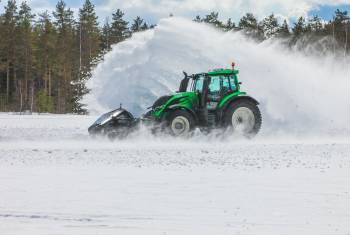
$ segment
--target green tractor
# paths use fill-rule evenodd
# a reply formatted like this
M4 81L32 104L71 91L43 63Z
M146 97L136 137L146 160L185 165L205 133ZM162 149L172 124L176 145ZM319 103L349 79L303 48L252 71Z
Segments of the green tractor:
M190 136L194 129L198 127L203 132L208 133L215 129L223 130L224 133L233 133L241 135L248 138L252 138L259 132L262 122L261 114L256 100L240 90L241 83L237 80L239 71L234 68L234 63L232 69L218 69L205 73L201 73L190 75L184 72L184 78L181 82L179 91L169 96L163 96L156 100L148 112L140 118L135 119L131 113L122 108L117 109L103 115L89 128L89 134L103 134L113 138L117 137L119 138L127 136L130 132L134 131L140 123L150 126L153 132L159 131L168 133L174 136Z

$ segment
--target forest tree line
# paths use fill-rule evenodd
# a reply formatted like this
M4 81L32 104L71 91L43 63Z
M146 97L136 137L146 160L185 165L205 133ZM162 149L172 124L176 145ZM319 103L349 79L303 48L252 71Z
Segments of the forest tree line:
M101 28L96 14L95 7L90 0L86 0L79 10L78 19L74 19L74 13L63 0L58 1L55 10L51 13L47 11L37 15L33 14L32 10L25 1L18 5L15 0L9 0L0 16L0 111L8 111L21 112L29 110L31 112L72 113L85 114L86 110L81 102L83 95L87 93L85 82L90 78L92 70L103 57L103 55L111 49L111 45L121 42L130 37L132 33L152 28L139 16L130 23L124 19L124 13L119 8L113 13L110 22L106 21Z
M300 17L291 25L288 24L287 20L280 21L273 13L260 21L252 14L248 13L241 18L238 23L233 22L230 17L227 21L223 22L219 20L219 12L213 12L203 17L197 15L194 19L195 22L204 22L224 31L241 31L249 37L259 42L276 39L285 44L288 48L306 52L306 54L314 53L321 54L327 54L332 53L336 56L346 56L349 54L350 20L348 12L337 9L335 12L332 20L327 21L316 15L308 18ZM307 50L310 46L314 49L312 51Z
M132 36L133 33L152 28L156 25L149 25L139 16L129 22L125 20L125 13L119 9L115 10L110 20L106 20L101 26L93 4L90 0L86 0L79 10L77 20L74 16L74 13L63 0L59 0L53 13L47 11L36 15L26 2L19 4L14 0L8 0L3 10L0 14L0 111L24 112L28 110L33 112L68 113L85 114L86 110L81 102L82 97L88 92L85 83L91 77L91 73L95 66L102 60L105 53L111 50L111 45L121 42ZM333 19L328 22L317 16L306 19L301 17L294 23L290 25L286 21L280 22L273 14L260 21L251 13L247 13L236 23L231 20L220 21L218 12L212 12L204 17L198 16L193 21L207 23L225 31L241 31L258 42L273 38L282 39L289 47L304 50L309 45L314 45L322 47L321 52L326 54L330 52L339 55L347 55L349 46L348 34L350 30L349 16L346 11L336 10Z

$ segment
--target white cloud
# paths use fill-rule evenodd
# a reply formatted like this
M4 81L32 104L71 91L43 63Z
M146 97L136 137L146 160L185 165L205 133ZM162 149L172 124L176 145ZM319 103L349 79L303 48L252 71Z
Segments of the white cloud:
M106 4L103 9L106 11L113 9L120 8L126 11L141 11L145 14L154 14L160 17L164 17L172 13L179 16L188 16L190 15L194 17L197 13L206 13L212 11L219 11L224 18L230 17L237 19L247 12L251 12L260 18L268 15L274 13L288 18L302 16L306 16L309 11L316 8L321 5L327 5L350 4L350 0L126 0L106 0Z
M254 14L260 19L274 12L279 18L292 18L302 16L306 16L309 11L323 5L329 5L350 4L350 0L91 0L96 6L97 12L102 22L107 16L111 16L112 12L119 8L126 12L126 17L129 21L138 15L146 19L148 22L155 23L161 18L166 17L171 13L177 16L183 16L193 18L197 15L204 15L212 11L218 11L222 19L232 18L236 21L245 13L250 12ZM46 10L50 12L54 10L56 2L55 0L17 0L18 3L27 1L35 13L42 12ZM68 6L77 13L78 7L83 4L83 0L65 0ZM5 5L6 1L2 0L0 4L1 9Z
M55 6L48 1L46 0L16 0L18 7L20 6L22 2L27 2L27 4L31 7L33 11L37 12L42 9L51 9ZM3 6L7 4L7 1L3 0L2 2L1 0L1 5Z
M27 2L27 3L30 7L33 13L37 15L47 11L50 13L54 11L58 0L16 0L17 5L19 10L19 8L22 2ZM74 4L72 4L71 0L65 0L67 7L68 7L73 11L74 11L76 18L78 13L78 9L80 6L80 2L82 6L82 1L78 2L74 1ZM0 0L0 13L4 10L4 6L7 5L7 0Z

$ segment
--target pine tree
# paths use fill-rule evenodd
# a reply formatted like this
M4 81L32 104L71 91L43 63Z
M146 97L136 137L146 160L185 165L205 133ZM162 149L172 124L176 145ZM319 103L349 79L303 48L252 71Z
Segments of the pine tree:
M17 5L15 0L9 0L5 8L5 12L2 18L2 37L3 47L1 48L4 54L3 60L5 64L6 76L6 103L8 104L10 101L12 91L13 83L12 81L16 79L16 72L15 68L16 64L16 41L17 37L16 32L16 27L18 19Z
M131 27L131 30L134 34L134 32L138 32L143 30L144 21L141 17L137 16L133 21L133 23Z
M38 23L35 28L35 35L36 39L35 44L36 51L35 55L36 59L36 67L38 76L40 77L44 84L40 88L39 92L41 92L38 98L38 107L41 107L41 112L53 112L54 110L52 92L53 83L52 85L53 70L56 56L55 52L56 40L57 35L53 23L51 22L51 18L47 11L39 15ZM50 107L46 107L46 105L50 105Z
M231 21L233 20L230 18L229 18L226 23L225 25L224 23L224 30L226 31L230 31L235 29L236 27L235 23Z
M209 24L213 25L218 28L222 28L223 27L223 23L218 19L219 17L219 13L217 12L211 12L210 14L205 16L205 17L202 21Z
M110 50L111 48L111 37L112 33L111 31L111 27L109 23L109 19L107 17L106 19L102 29L102 34L100 36L101 40L100 38L101 43L100 48L101 46L102 51L106 52Z
M275 36L278 31L280 26L279 26L277 18L273 15L275 14L271 14L271 15L262 20L261 26L264 33L265 38L271 38Z
M316 16L312 17L312 18L308 20L308 24L307 26L309 30L310 31L316 34L319 34L323 32L323 26L321 20L321 18L317 16Z
M284 20L282 24L278 29L277 36L283 38L288 38L290 35L289 24L288 26L287 20Z
M88 91L85 85L86 81L91 77L91 72L93 68L96 64L98 60L100 53L100 37L98 23L98 18L96 14L94 5L92 4L90 0L85 0L83 7L79 11L79 20L77 34L79 38L79 64L78 75L74 77L71 83L72 87L72 109L74 113L86 113L86 109L84 107L80 102L82 98Z
M331 22L332 26L332 34L334 34L335 40L341 45L345 45L346 48L348 43L348 38L349 36L347 31L349 27L349 19L348 12L346 11L342 11L338 9L337 9L333 18L333 21Z
M90 0L86 0L83 6L79 11L79 23L78 30L77 34L79 34L80 59L80 70L91 70L91 67L95 65L93 62L99 55L99 50L100 42L98 22L98 18L96 14L94 5L91 4Z
M128 22L123 19L124 15L124 14L120 9L116 9L118 10L114 13L112 15L111 34L110 39L111 39L110 43L113 44L121 42L130 37L130 32L128 28Z
M252 13L248 13L240 19L238 27L241 29L256 30L258 29L258 24L257 20Z
M32 77L33 60L34 56L32 50L33 45L32 30L32 22L34 19L35 15L31 13L31 9L26 2L22 2L19 12L18 19L18 43L16 53L16 57L19 65L16 66L18 82L19 97L21 105L23 104L25 109L30 109L32 112L33 106L34 95L35 89L35 82ZM19 110L22 111L22 106ZM24 81L24 84L21 82Z
M202 20L200 16L198 15L192 20L195 22L199 22L197 23L202 22Z
M147 23L145 22L144 22L141 27L141 31L144 31L149 29L149 27Z
M78 57L79 53L76 46L75 41L75 31L74 27L75 23L73 16L73 11L69 8L67 8L65 2L61 0L56 4L56 9L53 13L55 19L54 23L57 29L57 39L55 49L56 56L55 67L55 72L57 79L56 102L56 106L57 112L62 113L68 112L72 111L72 105L74 102L72 99L72 95L71 84L74 75L77 76L77 68L80 64L75 62Z
M336 25L343 25L348 23L349 22L349 18L348 13L347 11L342 11L338 9L335 12L335 14L333 20Z
M6 72L6 60L5 62L6 57L5 48L6 46L4 41L5 41L4 29L3 20L4 17L1 13L0 15L0 102L2 102L2 104L5 100L2 94L2 93L6 93L3 90L5 86L6 88L6 82L4 78L5 77L4 75Z
M158 25L156 24L152 24L147 28L152 29L153 29Z
M294 38L296 38L296 39L300 37L306 32L307 32L307 30L305 18L302 17L301 16L295 24L294 22L294 26L292 30L293 32Z
M259 26L258 22L254 15L250 13L248 13L240 19L238 27L239 27L239 29L243 30L247 33L246 34L255 39L259 40L263 40L264 38L263 31L261 26Z

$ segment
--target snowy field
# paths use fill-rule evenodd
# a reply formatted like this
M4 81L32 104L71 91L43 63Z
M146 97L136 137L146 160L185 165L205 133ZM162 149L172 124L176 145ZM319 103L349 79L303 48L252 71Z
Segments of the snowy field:
M95 117L60 115L41 115L25 116L0 114L0 234L75 234L255 234L319 234L350 234L350 141L285 138L259 137L253 141L233 140L221 141L199 137L189 140L179 140L139 136L120 142L112 142L102 139L93 140L88 137L86 129Z
M93 235L100 234L207 235L350 235L350 95L350 69L349 61L340 62L331 56L307 56L294 50L286 51L282 43L272 40L257 44L240 33L218 31L204 24L198 24L186 19L173 17L159 20L155 29L135 34L131 38L114 46L94 70L86 87L91 91L83 99L90 113L99 114L117 107L121 104L138 117L158 97L177 90L184 70L190 74L207 71L214 68L225 68L233 61L237 62L243 89L259 101L263 119L263 128L258 137L250 141L233 138L221 140L213 136L205 137L196 133L192 140L182 140L165 137L154 137L142 131L126 140L112 142L106 139L91 139L86 130L96 117L67 115L41 115L23 116L0 113L0 235ZM306 53L314 48L304 48Z

